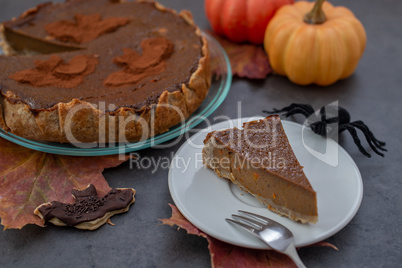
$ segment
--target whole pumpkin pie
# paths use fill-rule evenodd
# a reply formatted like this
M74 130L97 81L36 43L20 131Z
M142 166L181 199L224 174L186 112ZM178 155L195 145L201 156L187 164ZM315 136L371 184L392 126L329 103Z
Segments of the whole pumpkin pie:
M6 55L0 55L0 128L25 138L45 141L78 143L85 142L122 142L143 140L163 132L183 121L197 109L206 96L210 85L210 67L207 43L187 10L177 13L154 2L141 1L137 2L124 2L108 0L72 0L57 4L46 3L26 11L17 18L2 24L2 45Z
M281 123L279 116L273 115L261 120L244 123L242 129L236 128L212 132L208 134L204 142L203 155L203 162L207 167L212 169L221 177L228 179L245 191L253 195L259 201L264 204L272 211L296 221L315 223L318 219L316 194L307 178L290 145Z

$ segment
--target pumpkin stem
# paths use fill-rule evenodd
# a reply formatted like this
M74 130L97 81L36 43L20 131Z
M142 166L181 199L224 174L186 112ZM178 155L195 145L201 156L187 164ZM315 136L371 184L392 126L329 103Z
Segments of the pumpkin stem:
M325 22L326 21L326 17L324 12L322 10L322 6L325 0L316 0L316 1L312 10L304 16L304 22L308 23L309 24L321 24Z

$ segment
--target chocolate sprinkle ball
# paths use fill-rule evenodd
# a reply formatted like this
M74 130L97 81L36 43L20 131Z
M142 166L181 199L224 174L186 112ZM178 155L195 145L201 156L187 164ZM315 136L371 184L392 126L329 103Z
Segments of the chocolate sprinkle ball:
M71 191L75 199L75 204L67 204L56 201L49 202L41 205L34 212L46 222L51 222L55 219L59 220L67 226L76 226L82 223L95 221L104 218L109 212L111 215L117 214L115 212L119 213L127 211L129 206L135 201L134 197L135 191L134 189L113 189L103 197L99 198L96 189L91 183L87 188L81 191L74 189ZM105 223L109 217L108 217L104 219ZM86 230L91 228L82 228Z

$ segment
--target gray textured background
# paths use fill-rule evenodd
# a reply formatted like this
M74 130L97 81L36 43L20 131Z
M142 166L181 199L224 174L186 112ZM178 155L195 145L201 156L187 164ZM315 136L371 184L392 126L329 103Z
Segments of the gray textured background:
M315 247L302 248L299 252L307 267L400 267L402 260L401 232L402 220L401 175L402 144L400 136L402 132L401 119L402 107L402 2L397 0L364 0L344 1L331 1L337 5L345 5L352 10L365 26L368 40L366 50L354 75L329 87L322 88L314 86L300 87L281 77L271 76L261 82L235 78L227 99L211 116L226 115L232 118L237 118L237 101L242 101L242 116L262 115L260 110L283 107L293 102L312 103L316 108L338 100L340 105L349 109L354 120L362 119L372 128L377 137L387 142L388 151L384 159L376 155L369 159L360 154L349 137L342 134L340 142L354 159L362 174L364 185L364 197L357 215L343 230L326 240L339 247L339 252L329 248ZM137 191L136 202L127 214L113 217L114 226L107 225L94 232L89 232L66 228L28 226L20 230L8 230L0 233L0 267L59 267L63 266L124 267L210 267L210 259L206 240L158 223L158 218L169 218L171 213L168 203L172 203L167 184L168 169L161 169L152 175L151 170L140 170L130 167L128 162L119 167L104 171L105 176L112 187L134 187ZM163 4L176 10L185 9L192 11L196 22L203 30L209 28L204 12L203 1L163 0ZM9 19L41 1L37 0L0 0L0 22ZM182 143L168 149L148 149L140 152L140 157L170 157Z

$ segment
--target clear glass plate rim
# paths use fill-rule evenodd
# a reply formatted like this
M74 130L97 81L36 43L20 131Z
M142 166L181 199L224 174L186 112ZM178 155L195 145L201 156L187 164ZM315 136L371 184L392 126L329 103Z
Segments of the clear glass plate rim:
M221 82L217 93L213 100L198 114L187 119L185 123L167 132L142 142L130 143L114 147L90 148L64 148L42 143L38 144L36 141L23 138L11 133L6 133L4 130L0 129L0 137L4 138L19 145L32 149L44 152L64 155L81 156L94 156L120 154L143 149L160 144L166 141L173 139L195 127L219 107L226 97L229 91L232 82L231 67L229 59L225 51L218 41L208 34L203 32L210 44L213 43L215 48L222 54L222 59L226 64L227 74Z

